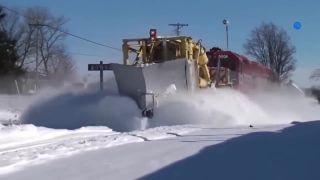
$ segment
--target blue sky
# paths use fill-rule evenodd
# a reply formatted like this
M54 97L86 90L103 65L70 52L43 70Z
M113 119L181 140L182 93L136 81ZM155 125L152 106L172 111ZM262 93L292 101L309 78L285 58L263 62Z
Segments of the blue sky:
M230 27L229 31L230 35L229 45L230 49L241 54L244 54L243 44L248 37L252 29L258 26L263 22L272 22L286 30L291 38L292 43L296 46L297 50L295 56L297 60L297 69L294 74L293 79L300 85L305 87L312 85L308 78L312 70L320 66L320 61L318 57L320 53L320 22L320 13L319 9L320 5L320 1L316 0L266 0L262 1L254 0L245 0L237 1L225 0L221 1L207 0L188 1L184 0L100 0L56 0L52 1L46 0L1 0L0 3L10 7L21 8L36 6L42 6L47 7L54 15L63 15L69 20L65 27L72 33L105 44L121 48L122 39L148 36L148 32L150 28L158 28L158 35L173 35L172 27L168 27L168 23L182 22L190 25L183 30L183 34L192 36L195 39L202 39L207 49L216 46L225 47L225 31L221 21L225 18L230 21ZM80 40L69 37L67 39L68 48L77 64L79 73L86 73L87 64L96 62L100 60L107 62L121 62L121 52L90 44ZM302 26L301 30L295 30L292 25L297 21L301 22ZM87 54L93 56L87 56L82 54Z

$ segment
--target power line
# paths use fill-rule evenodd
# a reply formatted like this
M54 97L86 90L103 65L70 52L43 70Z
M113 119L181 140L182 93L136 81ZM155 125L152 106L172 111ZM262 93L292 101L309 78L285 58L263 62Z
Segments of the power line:
M15 13L21 16L24 16L22 15L17 11L15 10L2 5L0 5L1 8L7 9L7 10Z
M105 47L116 50L121 51L121 49L107 45L93 41L86 38L82 37L79 36L68 32L52 26L45 24L31 24L29 25L38 26L43 26L48 27L52 29L56 30L60 32L76 38L80 39L84 41L89 42L93 44L94 44Z
M84 53L74 52L70 52L68 53L81 56L96 57L101 57L99 58L103 57L107 57L108 56L93 54Z
M28 25L39 26L45 26L56 30L62 33L66 34L75 38L77 38L90 43L101 46L115 50L120 51L122 50L119 48L118 48L108 45L96 42L92 40L76 35L60 29L46 24L30 24ZM0 5L0 7L1 7L10 11L17 14L25 18L28 18L17 11L2 5Z

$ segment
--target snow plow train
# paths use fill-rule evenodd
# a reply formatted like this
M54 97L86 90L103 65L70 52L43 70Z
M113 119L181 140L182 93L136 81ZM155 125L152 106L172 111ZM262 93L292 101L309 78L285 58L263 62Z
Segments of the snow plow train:
M217 48L213 48L207 53L200 40L195 42L191 37L186 36L168 37L163 37L157 36L157 30L151 29L149 38L131 39L124 39L122 48L123 52L123 64L118 64L114 63L110 64L114 74L120 94L131 97L142 111L142 115L151 118L153 117L157 97L169 91L187 91L192 92L200 89L213 87L242 87L243 82L248 80L248 78L254 79L259 78L267 79L270 73L270 71L261 65L256 63L256 67L253 67L247 59L229 51L223 51ZM257 72L250 72L257 68ZM251 68L247 68L249 63Z

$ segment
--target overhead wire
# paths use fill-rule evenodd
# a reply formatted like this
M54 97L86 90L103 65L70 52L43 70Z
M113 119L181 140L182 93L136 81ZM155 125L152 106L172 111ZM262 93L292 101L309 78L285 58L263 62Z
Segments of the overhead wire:
M81 56L97 57L106 57L108 56L93 54L85 53L73 52L71 51L68 53Z
M55 27L49 26L51 25L43 24L30 24L28 25L41 26L45 26L56 30L67 35L71 36L75 38L77 38L90 43L101 46L111 49L119 51L122 51L120 50L122 49L118 48L108 45L97 42L94 41L84 37L82 37L78 35L73 34L68 32ZM17 14L22 17L25 17L26 19L26 16L21 14L21 13L17 11L2 5L0 5L0 7Z

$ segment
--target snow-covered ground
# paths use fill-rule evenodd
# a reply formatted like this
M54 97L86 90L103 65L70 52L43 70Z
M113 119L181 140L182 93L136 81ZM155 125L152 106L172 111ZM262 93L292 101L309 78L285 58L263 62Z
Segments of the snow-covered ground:
M177 134L181 135L195 130L195 128L188 126L181 126L161 127L145 130L147 131L134 131L126 133L113 132L112 130L106 127L85 127L75 130L57 130L40 127L36 127L32 125L15 125L11 126L4 126L0 128L0 174L12 172L16 170L23 169L24 167L54 159L67 156L81 152L115 146L128 143L148 141L172 137L176 136Z
M318 170L320 146L318 140L320 136L320 121L297 123L283 125L259 126L251 128L246 127L221 128L194 126L186 126L166 127L158 129L151 129L146 132L137 132L132 135L128 133L113 134L105 128L76 130L64 138L53 138L46 143L34 142L33 146L27 146L23 148L12 147L11 155L7 157L13 162L27 162L23 163L2 164L0 179L20 180L46 179L44 180L64 179L73 180L102 179L154 179L158 180L167 179L246 179L277 180L288 179L292 180L311 179L320 179L320 174ZM92 132L91 137L80 134L82 130ZM152 140L149 135L162 138ZM192 131L185 134L190 127ZM102 130L107 132L94 132ZM181 129L183 133L176 130ZM79 133L79 137L74 136Z
M151 129L144 131L137 131L126 133L116 133L107 128L86 128L70 131L64 130L60 131L41 128L37 128L28 125L23 127L18 126L9 128L4 128L3 131L15 131L14 134L24 133L23 130L35 132L28 137L36 136L39 138L17 140L13 144L4 140L4 148L0 148L0 179L78 179L135 179L140 178L169 165L173 163L198 153L202 149L208 146L215 145L245 134L262 131L268 131L275 132L291 125L264 126L251 128L247 127L221 128L194 126L178 126L162 127ZM10 139L10 134L4 139Z
M307 122L320 119L320 107L315 100L308 99L302 96L293 96L282 92L276 93L265 92L261 94L254 94L250 97L231 90L210 90L195 94L177 94L161 101L156 109L154 118L149 120L142 117L140 111L132 100L110 91L105 93L72 91L56 92L43 92L36 96L0 96L0 179L78 179L214 179L320 179L319 173L314 169L320 161L320 143L316 142L320 135L320 122ZM291 123L296 120L302 123Z

